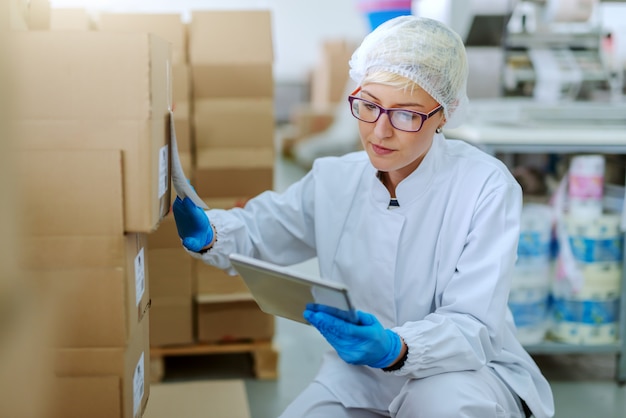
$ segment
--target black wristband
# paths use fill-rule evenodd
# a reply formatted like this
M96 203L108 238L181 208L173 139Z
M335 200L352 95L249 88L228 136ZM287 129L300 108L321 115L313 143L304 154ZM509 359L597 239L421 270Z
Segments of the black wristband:
M383 371L388 372L395 371L401 369L404 365L408 357L409 351L408 345L407 348L404 354L398 361L391 365L382 369Z

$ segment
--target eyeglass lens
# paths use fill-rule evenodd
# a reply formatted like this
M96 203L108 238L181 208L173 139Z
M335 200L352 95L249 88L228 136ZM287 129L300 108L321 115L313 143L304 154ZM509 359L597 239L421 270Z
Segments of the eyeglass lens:
M398 129L406 131L418 131L421 127L423 119L419 114L399 109L398 110L390 109L386 112L388 115L392 126ZM372 123L375 122L383 111L382 108L368 101L358 98L354 98L352 104L352 111L355 117L363 121Z

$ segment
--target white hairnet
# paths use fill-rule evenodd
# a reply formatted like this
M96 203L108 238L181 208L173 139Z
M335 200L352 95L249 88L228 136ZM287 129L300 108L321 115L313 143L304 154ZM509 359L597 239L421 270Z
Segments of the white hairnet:
M354 53L350 61L350 76L359 86L367 75L378 72L388 72L402 76L412 81L421 87L443 107L447 122L446 127L454 127L462 124L468 101L466 90L468 67L464 44L459 35L441 22L431 19L413 16L401 16L385 22L368 35Z

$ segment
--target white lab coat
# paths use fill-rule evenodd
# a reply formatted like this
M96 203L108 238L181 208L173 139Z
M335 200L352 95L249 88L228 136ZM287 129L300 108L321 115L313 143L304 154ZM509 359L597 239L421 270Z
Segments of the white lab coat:
M515 337L513 321L507 305L511 271L515 261L521 209L521 189L506 167L498 160L461 141L446 140L442 135L435 135L432 146L420 166L396 187L399 208L388 210L390 196L364 152L318 159L309 173L282 194L266 192L249 201L244 209L212 210L206 212L218 232L218 242L202 258L208 263L229 270L228 254L235 252L283 265L294 264L317 256L322 277L342 282L349 286L355 307L376 315L382 324L398 333L408 345L409 355L404 367L393 373L345 363L333 352L326 355L317 378L346 406L365 407L385 410L407 379L425 377L444 372L479 369L487 364L523 399L538 418L554 415L551 387Z

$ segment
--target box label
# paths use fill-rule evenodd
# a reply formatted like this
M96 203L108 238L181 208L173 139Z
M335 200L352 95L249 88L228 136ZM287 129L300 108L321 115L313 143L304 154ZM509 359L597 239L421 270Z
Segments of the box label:
M168 188L169 174L168 170L169 166L169 149L168 144L160 148L159 155L159 184L158 188L159 196L159 200L167 192Z
M145 290L145 265L144 250L142 247L135 259L135 274L136 296L136 305L139 306L141 300L144 294Z
M133 414L135 417L139 416L138 413L140 412L141 402L143 398L144 394L144 352L141 355L133 376Z

